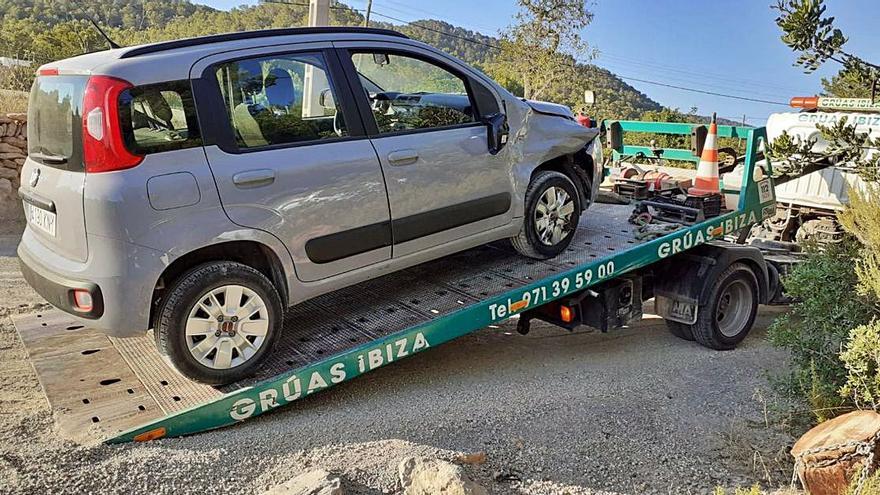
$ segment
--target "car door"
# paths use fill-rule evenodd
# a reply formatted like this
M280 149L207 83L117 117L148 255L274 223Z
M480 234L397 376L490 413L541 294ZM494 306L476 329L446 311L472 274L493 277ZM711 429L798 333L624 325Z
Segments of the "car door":
M284 242L292 256L297 277L303 281L316 281L389 259L391 254L390 212L380 163L366 135L335 53L328 43L308 43L288 46L246 50L209 57L197 63L192 70L200 119L206 128L206 152L227 216L237 224L270 232Z
M381 163L388 191L394 241L394 258L400 257L507 225L512 221L512 182L509 159L503 154L489 154L486 126L481 121L482 117L500 111L497 96L457 63L430 51L409 45L392 43L334 42L340 50L340 59L347 69L352 86L361 85L353 91L359 102L367 131Z

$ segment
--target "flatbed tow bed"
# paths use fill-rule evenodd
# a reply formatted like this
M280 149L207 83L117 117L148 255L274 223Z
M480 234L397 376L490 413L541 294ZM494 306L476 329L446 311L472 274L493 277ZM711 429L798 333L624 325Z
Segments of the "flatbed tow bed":
M653 296L658 272L671 269L687 274L687 268L734 262L741 256L754 258L755 249L716 242L772 214L775 206L770 179L759 182L744 181L738 209L653 239L640 239L629 219L633 206L596 204L587 209L570 247L558 257L543 262L523 257L501 243L482 246L313 299L286 311L283 332L275 352L258 376L219 388L193 382L176 372L157 352L151 335L126 339L111 338L84 327L63 312L54 310L12 318L49 401L61 434L75 440L117 443L186 435L230 425L267 412L370 371L514 316L547 319L548 307L555 311L563 300L602 299L603 289L624 280L639 281L625 319L622 304L605 307L620 324L641 315L641 301ZM717 266L677 288L667 283L667 295L692 305L694 313L706 303L700 297L723 266ZM759 143L766 139L764 129L719 126L719 135L746 139L745 177L753 177ZM756 277L762 282L762 302L766 302L770 284L766 267L756 266ZM671 124L652 124L651 132L669 132ZM592 315L583 314L571 324L595 321Z

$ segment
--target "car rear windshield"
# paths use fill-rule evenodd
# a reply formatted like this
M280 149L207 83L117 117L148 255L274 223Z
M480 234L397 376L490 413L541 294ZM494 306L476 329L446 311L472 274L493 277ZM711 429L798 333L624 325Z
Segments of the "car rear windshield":
M87 76L38 76L34 82L29 100L28 111L28 151L31 158L47 166L75 171L82 171L82 153L81 144L83 95L88 78Z
M133 153L141 155L188 148L202 144L191 87L189 81L172 81L135 87L125 91L120 96L120 117L123 137L127 148Z

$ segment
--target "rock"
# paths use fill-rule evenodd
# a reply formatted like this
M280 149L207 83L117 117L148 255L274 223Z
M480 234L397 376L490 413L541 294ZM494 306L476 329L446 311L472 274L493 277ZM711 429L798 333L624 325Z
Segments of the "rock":
M20 149L21 150L27 150L27 140L22 138L15 137L11 137L3 136L0 140L2 142L11 145Z
M6 199L3 196L12 196L14 190L13 185L11 180L4 178L0 178L0 200Z
M27 114L25 113L9 113L5 116L11 120L23 123L27 121Z
M0 167L0 178L5 179L13 180L19 177L19 173L14 169L6 168L4 167Z
M26 157L20 150L16 150L15 152L10 153L0 152L0 159L7 160L14 160L19 158L23 158L22 159Z
M267 491L262 495L342 495L341 480L337 477L333 477L329 472L319 469L299 475L282 484Z
M413 457L407 457L402 460L398 467L399 480L403 489L403 495L433 495L437 494L452 495L486 495L486 489L467 478L462 468L452 463L436 459L425 459Z
M12 169L16 169L18 168L18 164L14 161L12 160L0 159L0 167L3 167Z
M483 451L479 452L464 454L455 459L456 463L463 464L479 465L485 463L487 459L487 454Z
M839 495L845 493L852 477L865 463L865 453L873 450L875 454L871 470L877 470L880 459L880 414L872 411L855 411L822 423L804 434L791 449L791 453L798 462L797 467L798 475L805 489L812 495Z
M5 142L0 141L0 153L15 153L20 154L23 150L21 148ZM7 138L10 139L15 139L13 138Z

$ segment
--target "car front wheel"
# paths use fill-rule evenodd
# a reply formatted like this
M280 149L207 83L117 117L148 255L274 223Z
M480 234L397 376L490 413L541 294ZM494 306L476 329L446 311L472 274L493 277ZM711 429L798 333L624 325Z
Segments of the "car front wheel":
M277 291L269 280L260 272L243 264L231 262L211 262L196 267L183 275L172 285L161 307L155 333L157 347L182 374L194 380L211 385L223 385L248 377L258 369L271 351L280 331L282 316L282 305Z
M511 239L512 246L520 253L531 258L546 259L554 257L566 249L576 232L580 217L581 203L577 188L570 178L563 174L555 171L541 171L532 179L525 196L525 207L524 224L519 234Z

